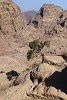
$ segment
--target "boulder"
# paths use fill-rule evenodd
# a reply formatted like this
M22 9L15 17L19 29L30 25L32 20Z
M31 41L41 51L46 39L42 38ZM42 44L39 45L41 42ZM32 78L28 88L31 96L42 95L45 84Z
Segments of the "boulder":
M38 77L41 77L43 81L50 76L56 71L58 70L55 66L47 64L48 63L44 63L40 65L38 69Z
M64 64L65 62L65 60L60 56L45 56L45 62L46 62L53 65L59 65L60 66Z
M58 90L55 88L54 87L50 87L47 92L48 95L56 96L56 98L58 94Z

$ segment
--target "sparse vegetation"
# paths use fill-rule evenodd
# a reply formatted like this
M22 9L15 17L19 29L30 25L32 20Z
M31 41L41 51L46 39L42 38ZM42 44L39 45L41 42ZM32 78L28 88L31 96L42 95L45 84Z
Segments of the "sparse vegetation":
M28 62L34 55L34 54L33 50L28 50L27 55Z
M37 40L35 40L29 43L29 46L31 50L30 49L27 53L27 57L28 61L32 58L33 58L35 53L39 53L44 46L44 43L40 42L37 38Z
M35 53L39 53L44 46L44 43L40 42L37 38L37 40L35 40L29 43L29 46L31 50L30 49L27 53L27 57L28 61L32 58L33 58Z
M42 64L44 61L44 53L43 55L41 51L42 50L44 46L50 47L50 41L46 41L44 42L38 40L38 39L36 40L35 40L29 43L30 50L27 52L27 57L28 61L35 56L34 55L34 54L39 53L41 53L42 55L41 54L42 58Z
M29 43L30 50L31 48L32 50L37 52L42 51L40 50L44 47L44 43L40 42L37 38L37 40L33 40L35 41Z

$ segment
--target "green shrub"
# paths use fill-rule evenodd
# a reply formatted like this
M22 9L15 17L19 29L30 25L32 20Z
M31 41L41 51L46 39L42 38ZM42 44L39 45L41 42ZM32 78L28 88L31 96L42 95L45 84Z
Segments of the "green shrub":
M31 58L33 58L34 54L33 50L28 50L27 55L28 62Z
M32 58L38 55L39 53L41 53L42 59L42 64L44 61L44 54L42 54L41 49L43 49L44 46L50 47L50 41L44 41L46 42L39 41L38 39L36 40L35 40L29 43L30 50L27 52L27 57L28 61ZM37 55L36 55L36 54L37 54Z
M41 49L45 46L44 45L41 41L40 43L38 39L37 40L33 40L35 41L29 43L29 47L34 51L38 52L42 50Z

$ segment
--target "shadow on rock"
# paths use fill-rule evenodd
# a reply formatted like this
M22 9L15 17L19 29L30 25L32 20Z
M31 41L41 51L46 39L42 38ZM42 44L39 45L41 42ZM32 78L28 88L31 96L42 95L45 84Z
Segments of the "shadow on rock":
M67 67L63 69L62 72L59 72L57 71L54 73L49 77L45 80L46 87L47 86L52 86L56 88L56 89L60 89L61 91L67 94Z
M6 73L7 77L7 78L9 81L14 77L20 76L19 75L19 73L15 72L17 71L12 70L11 71Z

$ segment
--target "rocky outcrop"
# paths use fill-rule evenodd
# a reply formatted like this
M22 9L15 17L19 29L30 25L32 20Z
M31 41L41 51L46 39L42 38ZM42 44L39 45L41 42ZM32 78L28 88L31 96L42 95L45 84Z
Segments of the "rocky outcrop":
M1 78L0 81L0 99L4 100L5 97L5 100L8 100L9 97L9 100L17 99L18 100L22 100L23 98L23 100L27 99L28 100L33 100L31 99L36 100L36 99L39 100L61 100L59 99L67 100L66 97L67 99L67 91L66 87L67 83L66 80L67 82L67 69L66 65L67 67L67 61L66 63L65 59L60 56L45 56L45 62L33 65L33 67L32 68L28 68L27 70L27 68L21 72L18 66L17 69L11 70L10 71L6 69L2 70L0 73ZM1 71L1 67L0 69ZM21 67L20 69L22 69Z
M24 23L25 25L24 20L25 22L24 16L21 12L19 8L19 6L18 8L16 4L15 4L10 0L5 0L7 1L3 0L0 0L0 31L4 34L11 34L15 33L15 32L19 34L20 33L22 33L22 29L24 28Z
M44 100L42 99L47 100L56 100L54 99L58 100L63 99L63 100L67 100L66 90L65 86L66 88L66 83L64 83L67 79L66 77L65 79L66 75L67 69L66 65L62 64L67 62L62 58L63 57L57 56L52 57L54 56L48 56L47 58L46 56L46 60L45 63L41 64L38 66L37 66L31 70L30 74L30 78L33 83L35 86L31 92L30 96L32 95L33 98L37 98L38 95L39 99L40 100L40 99ZM49 62L53 62L54 63L49 63ZM61 61L61 65L60 63ZM51 58L53 59L50 59Z
M19 44L21 44L22 38L22 31L25 27L25 23L26 23L24 16L21 12L18 6L15 4L10 0L0 0L0 55L6 54L9 53L16 51L16 47L18 46L22 46Z
M40 12L40 16L44 19L42 20L56 20L61 12L64 12L62 11L64 10L59 7L52 4L44 4L41 8L39 14Z
M38 14L32 18L32 19L28 24L35 28L35 32L38 34L33 33L36 35L34 36L33 36L32 32L30 36L31 38L33 37L32 41L33 40L35 40L37 36L37 40L38 38L39 40L44 42L46 41L48 42L49 40L50 44L50 47L44 46L43 51L42 49L43 53L43 54L48 55L55 55L53 56L57 55L61 55L63 52L67 52L67 27L66 29L67 21L66 23L67 15L67 11L66 11L59 7L51 4L46 4L42 6Z
M65 11L59 7L56 6L51 4L47 4L42 6L38 14L34 17L33 17L31 21L27 23L24 16L21 12L19 8L13 2L9 0L0 0L0 46L0 100L46 100L67 100L67 54L67 11Z

